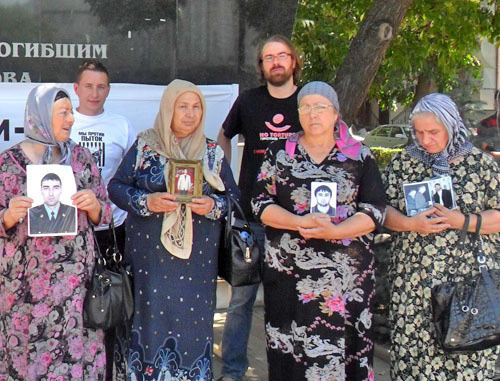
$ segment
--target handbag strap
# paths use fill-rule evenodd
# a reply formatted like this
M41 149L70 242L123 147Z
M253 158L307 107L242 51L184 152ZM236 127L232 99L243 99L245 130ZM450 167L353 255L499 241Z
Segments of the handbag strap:
M484 282L485 289L489 299L492 310L495 315L497 324L500 324L500 305L499 296L494 282L490 274L482 248L481 240L480 239L479 234L482 223L482 218L480 214L476 214L477 218L476 228L474 235L474 241L477 253L477 260L479 264L479 269Z
M465 215L465 219L464 224L460 233L459 242L457 248L458 249L463 249L464 245L465 247L465 242L467 235L468 230L470 222L470 217L469 215Z
M470 216L466 213L464 223L459 236L458 244L456 248L455 253L463 250L465 246L465 243L470 222ZM450 266L448 270L449 274L454 275L459 266L458 259L457 261L458 255L456 254L453 257L453 262L451 266Z
M123 258L122 253L120 253L117 241L115 228L114 223L114 219L112 215L111 220L109 226L109 232L112 236L113 240L112 251L112 256L108 255L108 250L109 252L110 248L107 249L106 254L108 258L112 258L115 263L117 264L121 262Z
M229 242L229 238L232 232L233 220L232 213L233 211L232 206L234 206L241 216L244 222L245 229L249 231L252 236L254 236L254 234L247 219L244 214L242 209L238 202L228 193L226 193L227 203L227 220L225 228L225 236L226 242Z
M94 242L94 253L96 262L96 266L97 264L101 264L105 265L106 264L106 260L102 254L98 243L94 228L92 227L91 229Z
M480 240L480 231L482 224L482 217L480 213L476 213L475 216L476 214L477 219L475 232L473 238L474 242L479 242Z
M246 217L245 216L241 207L239 204L230 194L226 193L227 199L228 200L227 205L227 209L228 221L232 226L232 206L234 206L245 223L246 226L250 227L250 225Z

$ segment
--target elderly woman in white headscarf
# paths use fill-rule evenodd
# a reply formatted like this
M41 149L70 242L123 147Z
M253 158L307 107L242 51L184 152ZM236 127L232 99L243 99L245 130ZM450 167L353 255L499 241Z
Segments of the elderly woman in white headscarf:
M493 348L468 354L446 354L436 345L431 320L431 287L446 281L449 268L455 260L469 265L459 267L462 275L477 271L474 254L470 249L458 250L458 239L467 214L471 217L468 232L475 232L479 214L483 220L480 231L484 253L488 259L488 265L492 268L497 266L500 224L499 170L492 157L473 147L467 138L468 134L455 103L446 95L435 93L424 97L417 103L410 117L414 144L395 156L385 171L386 194L388 203L385 226L396 232L392 245L390 276L391 284L391 315L392 329L391 372L393 380L489 380L493 379L497 349ZM427 210L410 217L406 217L403 184L424 181L437 176L451 176L457 208L451 210L439 204L435 204Z
M72 106L67 91L54 85L46 84L35 87L28 96L24 122L25 140L0 154L0 380L76 379L97 380L102 378L105 367L105 360L102 331L83 327L82 316L82 305L87 291L86 287L94 268L94 244L91 225L110 222L111 210L99 172L89 151L69 139L73 121ZM78 209L76 236L58 236L28 237L27 209L33 206L33 200L26 196L26 167L31 164L57 164L71 166L77 186L77 192L72 196L73 206Z
M213 315L216 304L217 255L221 221L226 211L225 191L238 198L238 191L229 166L220 147L204 135L206 108L204 97L198 88L190 82L175 80L166 87L154 127L140 134L109 185L110 199L127 212L125 259L132 264L136 310L133 319L131 333L128 344L121 339L121 345L129 344L126 368L119 377L131 379L164 379L209 380L213 379L211 363L213 339ZM186 202L175 200L184 193L193 193L168 188L168 182L175 174L168 173L171 160L199 160L202 168L202 195ZM177 174L186 172L181 163L174 166Z

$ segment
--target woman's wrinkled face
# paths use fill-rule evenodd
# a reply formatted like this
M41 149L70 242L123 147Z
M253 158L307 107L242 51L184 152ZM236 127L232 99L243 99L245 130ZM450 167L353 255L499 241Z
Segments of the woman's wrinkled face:
M52 113L52 126L54 137L57 142L63 142L67 141L70 137L71 129L74 122L73 111L71 101L67 98L62 98L57 101L53 104Z
M412 122L416 137L426 151L432 154L441 152L446 148L449 139L446 127L438 121L433 113L422 113L414 117Z
M321 95L316 94L312 94L303 97L300 102L299 107L299 116L301 125L306 135L315 136L329 134L333 134L334 126L338 118L338 113L328 99Z
M197 93L192 92L184 92L176 99L174 107L174 113L172 119L171 128L177 139L182 139L188 136L192 133L199 127L203 114L202 103Z

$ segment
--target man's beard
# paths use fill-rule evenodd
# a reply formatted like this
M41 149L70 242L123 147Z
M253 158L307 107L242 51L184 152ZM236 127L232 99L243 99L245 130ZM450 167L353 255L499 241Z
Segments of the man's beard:
M265 78L267 82L274 86L278 87L282 86L287 83L292 76L294 74L291 72L286 70L283 66L278 66L282 68L283 68L284 71L280 73L274 73L271 71L277 67L272 68L269 72L270 73L264 73Z

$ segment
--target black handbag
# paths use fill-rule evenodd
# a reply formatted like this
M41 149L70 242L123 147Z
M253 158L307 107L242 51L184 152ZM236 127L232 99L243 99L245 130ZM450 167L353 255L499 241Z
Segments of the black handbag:
M132 317L134 305L131 281L128 273L124 267L122 254L119 252L115 234L113 220L110 225L114 240L114 245L106 252L107 260L102 256L94 234L96 258L96 262L93 275L90 282L84 302L83 313L84 325L87 327L106 330L128 321Z
M240 206L236 200L227 193L227 220L221 232L221 236L219 244L218 267L218 275L234 287L249 285L260 283L261 279L261 267L259 247L257 243L255 235L244 215ZM237 220L234 223L232 217L233 205L245 221Z
M490 270L486 264L486 259L483 253L479 233L482 221L481 216L477 213L478 219L475 233L471 241L471 245L477 260L480 272L476 275L466 277L461 281L455 282L451 281L432 287L432 317L435 330L435 337L440 347L446 352L473 352L489 348L500 344L500 270ZM469 216L467 216L459 240L458 248L463 249L469 222Z

